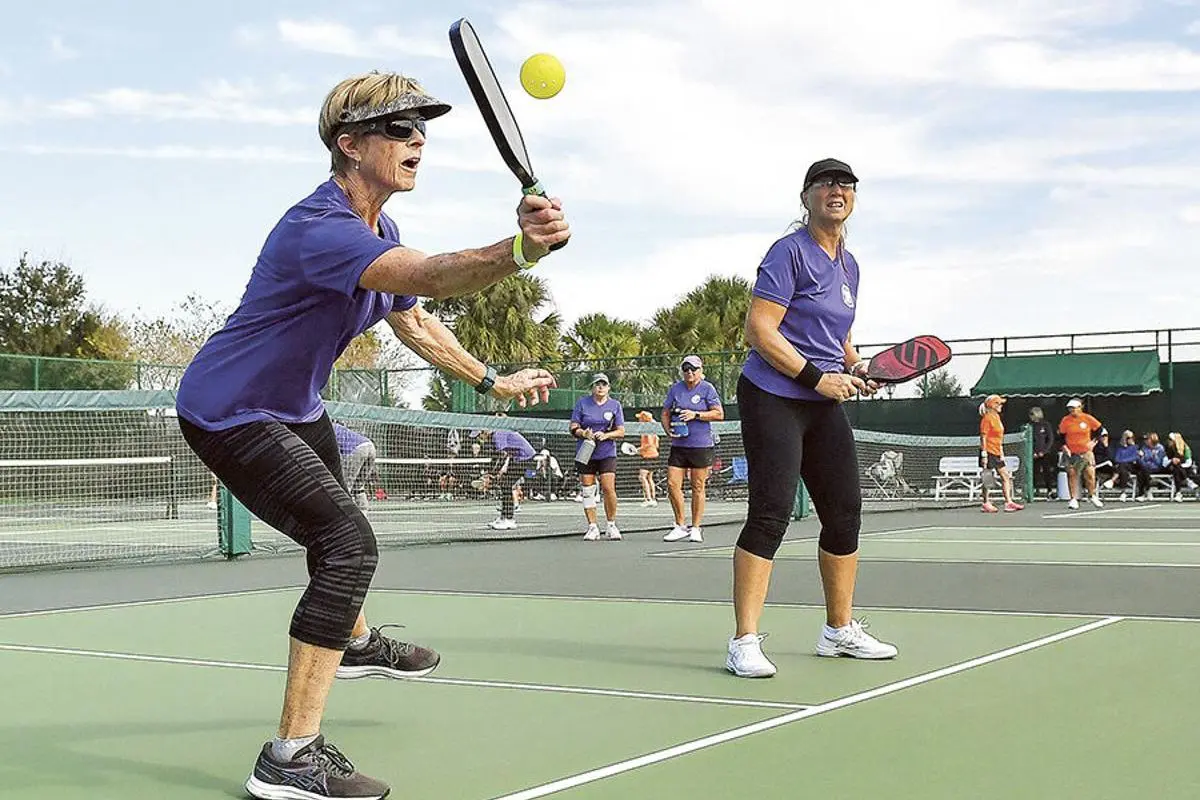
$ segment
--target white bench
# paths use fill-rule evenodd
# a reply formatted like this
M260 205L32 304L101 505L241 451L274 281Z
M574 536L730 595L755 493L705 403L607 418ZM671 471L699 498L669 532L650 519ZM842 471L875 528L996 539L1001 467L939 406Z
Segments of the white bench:
M980 476L979 455L971 456L949 456L941 458L938 464L939 474L934 476L934 500L940 500L943 496L965 494L969 500L974 500L982 491L982 480ZM1020 463L1018 456L1007 456L1003 459L1011 474L1016 477Z

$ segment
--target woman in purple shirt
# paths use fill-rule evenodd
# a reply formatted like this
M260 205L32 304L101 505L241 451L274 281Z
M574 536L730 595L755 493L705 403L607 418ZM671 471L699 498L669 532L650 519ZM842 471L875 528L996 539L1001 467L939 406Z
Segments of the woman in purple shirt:
M401 75L375 72L341 81L327 96L320 114L319 134L331 155L331 178L287 212L266 239L239 305L224 327L208 340L185 372L177 396L180 427L189 446L253 514L299 543L307 552L309 584L292 617L284 708L276 737L264 745L245 787L256 798L384 797L389 786L362 774L319 734L325 703L334 678L420 676L438 665L438 653L387 637L367 624L361 609L379 557L373 530L345 486L334 429L319 397L335 361L353 338L385 319L402 343L439 369L496 397L534 403L546 400L554 379L548 372L528 369L505 377L464 350L451 332L417 303L416 295L439 298L479 291L547 255L552 245L570 238L559 200L525 195L517 208L518 235L482 248L431 256L401 244L397 224L382 211L392 194L413 190L425 143L426 122L450 111L414 81Z
M735 632L728 645L727 670L741 677L770 677L777 669L762 651L759 626L776 552L786 532L799 479L805 480L821 523L818 560L826 602L826 622L817 640L817 655L877 659L895 657L897 648L874 639L852 615L861 511L861 493L853 432L840 403L858 394L869 394L878 387L864 380L865 365L850 340L859 282L858 264L845 247L845 223L855 206L857 179L849 165L831 158L814 163L806 174L801 199L806 212L797 229L774 243L760 264L746 325L746 338L752 349L739 380L737 391L748 472L749 509L734 555Z
M686 539L692 542L702 542L702 521L705 509L707 476L714 459L715 446L711 423L725 419L719 396L714 386L704 378L702 360L697 355L688 355L683 359L680 368L682 378L670 387L664 401L661 422L670 439L671 446L668 462L668 493L674 516L674 528L663 537L665 542L676 542ZM682 482L686 472L692 491L691 507L692 523L690 527L685 526L685 512Z
M579 441L576 447L576 468L581 484L582 503L588 524L583 540L594 541L600 538L596 509L598 496L602 491L606 522L605 533L609 539L619 541L622 537L616 522L618 500L615 485L616 459L616 442L624 438L624 421L622 404L610 396L610 384L606 373L596 373L592 379L592 393L578 399L573 409L568 431Z

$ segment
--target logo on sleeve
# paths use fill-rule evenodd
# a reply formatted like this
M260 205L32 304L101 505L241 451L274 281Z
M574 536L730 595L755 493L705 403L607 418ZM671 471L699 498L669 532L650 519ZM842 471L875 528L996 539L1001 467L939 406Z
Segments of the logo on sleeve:
M611 421L614 417L614 413L610 411L605 411L603 414L604 419L607 421Z
M701 396L697 394L691 397L691 402L694 404L699 404L701 401Z

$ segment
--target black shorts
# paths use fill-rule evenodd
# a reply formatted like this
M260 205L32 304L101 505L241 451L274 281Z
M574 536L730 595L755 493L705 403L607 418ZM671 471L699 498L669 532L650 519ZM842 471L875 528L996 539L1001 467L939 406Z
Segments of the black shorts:
M639 470L646 470L652 472L660 468L660 460L659 456L654 458L640 458L638 465Z
M989 453L987 456L986 469L993 470L998 470L1007 466L1003 458Z
M714 461L715 447L685 447L673 446L668 457L668 466L689 469L700 469L710 467Z
M603 459L594 459L585 464L575 463L577 475L596 475L616 472L616 456L611 456Z

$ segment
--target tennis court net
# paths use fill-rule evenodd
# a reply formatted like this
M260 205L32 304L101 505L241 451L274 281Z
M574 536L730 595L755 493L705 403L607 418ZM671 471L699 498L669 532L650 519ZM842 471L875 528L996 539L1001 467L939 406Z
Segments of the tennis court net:
M173 410L173 392L0 392L0 570L86 563L192 559L297 550L290 540L248 514L223 490L213 504L214 478L183 441ZM583 535L585 522L573 460L575 444L565 420L456 414L337 403L328 403L331 418L370 440L371 458L343 456L347 484L359 498L382 546L481 540ZM955 507L978 501L977 480L947 478L946 463L978 456L978 437L931 437L855 431L865 511ZM667 437L661 437L659 457L645 460L637 451L641 435L661 435L657 423L629 423L617 466L618 522L625 533L666 532L673 522L667 495ZM715 461L708 475L706 525L741 522L747 511L746 465L738 421L716 423ZM534 448L535 458L512 466L518 470L516 529L497 531L488 526L498 515L501 486L495 475L495 452L486 433L498 430L519 431ZM1025 460L1021 433L1006 437L1008 452ZM647 473L657 504L648 503L640 475ZM1025 483L1025 470L1015 472L1019 492ZM798 503L797 512L812 510Z

